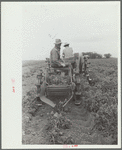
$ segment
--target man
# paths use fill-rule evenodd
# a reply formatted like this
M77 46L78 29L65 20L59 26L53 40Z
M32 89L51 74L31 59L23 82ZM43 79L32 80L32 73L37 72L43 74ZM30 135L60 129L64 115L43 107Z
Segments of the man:
M55 43L55 47L51 50L50 54L51 66L54 67L65 67L65 65L62 59L60 59L60 48L62 43L60 39L56 39L54 45Z
M70 46L69 48L69 43L65 43L64 45L65 49L63 51L63 58L66 58L73 57L73 50Z
M71 59L69 58L74 57L73 50L70 46L69 48L69 43L65 43L64 45L65 49L64 48L62 57L64 58L68 58ZM76 63L74 61L72 64L71 62L72 68L73 70L76 66ZM73 75L73 71L72 69L72 73Z

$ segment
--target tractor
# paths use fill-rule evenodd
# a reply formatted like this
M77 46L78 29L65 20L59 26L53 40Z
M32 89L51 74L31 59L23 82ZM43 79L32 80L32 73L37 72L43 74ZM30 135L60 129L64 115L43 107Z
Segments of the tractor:
M94 85L94 81L89 77L88 69L89 61L88 63L89 58L87 55L83 56L83 55L78 53L74 53L74 56L69 58L63 58L63 60L65 63L67 67L55 68L52 67L49 58L46 58L46 67L44 71L42 70L40 70L40 74L38 75L37 76L38 83L36 84L37 90L37 97L41 99L40 100L54 108L57 105L52 101L49 98L53 96L58 97L64 97L64 102L63 100L62 105L63 107L67 105L69 101L73 99L76 101L81 97L81 74L83 74L87 79L90 85L92 86Z

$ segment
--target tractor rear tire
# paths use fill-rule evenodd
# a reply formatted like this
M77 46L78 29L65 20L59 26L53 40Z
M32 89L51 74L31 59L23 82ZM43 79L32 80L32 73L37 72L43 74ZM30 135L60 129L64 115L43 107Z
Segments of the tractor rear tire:
M49 74L47 70L46 69L45 77L45 81L48 83Z
M83 63L83 57L82 52L79 56L79 73L81 74L82 73Z

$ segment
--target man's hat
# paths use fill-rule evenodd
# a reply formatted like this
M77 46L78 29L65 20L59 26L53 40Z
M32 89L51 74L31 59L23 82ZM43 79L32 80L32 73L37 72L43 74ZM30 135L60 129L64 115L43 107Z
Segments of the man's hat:
M70 44L66 42L64 45L64 48L67 44L68 45Z
M60 39L56 39L54 44L62 44L62 43Z

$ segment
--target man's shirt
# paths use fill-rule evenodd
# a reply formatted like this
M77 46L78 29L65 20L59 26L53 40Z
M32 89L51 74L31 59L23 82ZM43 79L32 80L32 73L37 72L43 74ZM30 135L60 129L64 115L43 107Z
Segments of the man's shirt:
M60 59L60 49L59 49L55 47L51 50L50 54L50 58L51 62L56 61Z
M60 48L55 47L51 50L50 55L51 64L55 64L60 65L61 60L60 57Z
M63 51L64 58L66 58L73 57L73 49L70 47L65 47L65 49Z

